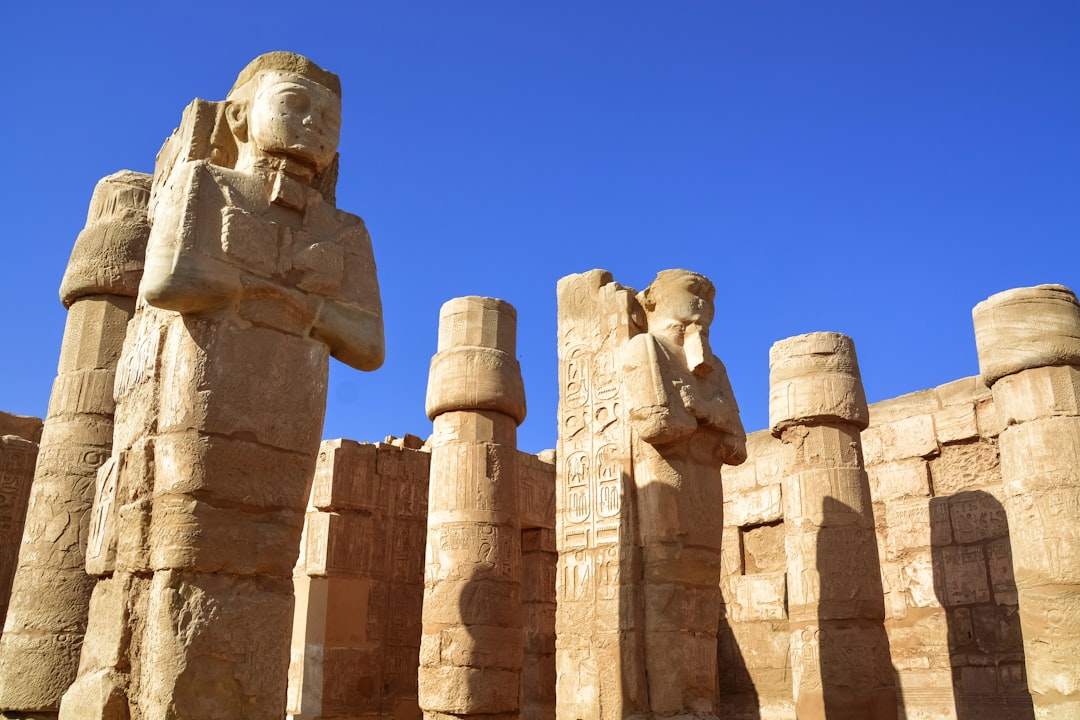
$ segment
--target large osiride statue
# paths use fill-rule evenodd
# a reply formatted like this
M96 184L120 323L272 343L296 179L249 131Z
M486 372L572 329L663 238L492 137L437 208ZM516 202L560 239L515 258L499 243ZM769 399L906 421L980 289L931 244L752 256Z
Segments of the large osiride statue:
M381 305L370 239L361 219L335 208L334 197L341 110L339 79L302 56L277 51L259 57L243 70L224 103L194 101L159 155L150 204L151 230L135 316L128 330L115 388L117 407L113 454L99 472L87 551L87 569L97 577L78 678L61 703L62 718L281 718L284 712L293 598L291 580L325 413L329 355L363 371L380 367L384 353Z

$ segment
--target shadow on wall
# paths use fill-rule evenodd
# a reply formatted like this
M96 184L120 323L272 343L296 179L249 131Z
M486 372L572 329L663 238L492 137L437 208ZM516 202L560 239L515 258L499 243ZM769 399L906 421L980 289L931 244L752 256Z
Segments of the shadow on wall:
M722 609L719 615L719 623L717 635L717 652L719 696L718 715L725 720L761 720L759 696L746 664L743 652L728 620L726 609Z
M822 524L817 537L817 568L820 585L818 612L818 658L821 675L823 707L805 718L824 720L904 720L906 716L897 673L891 662L889 643L884 626L884 595L881 584L881 571L872 520L835 498L825 496L822 506ZM867 496L864 507L871 507Z
M1012 564L1012 552L1007 518L1003 507L993 495L983 491L964 491L951 496L933 498L930 502L930 517L939 519L933 535L933 567L935 592L946 613L949 651L957 720L1034 720L1033 704L1027 689L1023 644Z

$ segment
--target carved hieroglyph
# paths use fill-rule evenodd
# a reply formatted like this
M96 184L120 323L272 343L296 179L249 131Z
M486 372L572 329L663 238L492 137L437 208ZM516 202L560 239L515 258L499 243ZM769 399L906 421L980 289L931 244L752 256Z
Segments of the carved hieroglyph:
M869 484L863 465L860 431L868 425L868 412L852 340L840 334L820 332L792 337L775 343L770 350L770 423L773 434L794 448L783 486L788 583L788 609L795 708L799 720L854 720L895 718L897 708L884 623L884 606Z
M1060 285L1043 285L1000 292L975 306L973 316L981 376L992 391L996 407L1006 425L999 441L1005 508L1012 537L1012 556L1027 667L1027 676L1037 718L1080 718L1080 519L1080 304L1072 291Z
M83 568L96 472L111 452L113 429L113 389L114 377L129 320L132 316L149 230L147 215L151 176L123 170L100 181L94 191L85 228L77 238L59 293L68 313L57 376L54 383L45 425L12 595L11 610L0 643L0 710L56 714L62 694L76 677L93 581Z
M719 467L745 460L745 436L725 369L707 342L715 291L708 279L685 270L665 271L638 297L601 270L565 278L559 283L560 449L557 476L557 539L560 554L557 581L557 715L561 718L657 717L682 714L712 716L716 711L716 634L721 606L719 582L723 503Z
M432 360L427 395L427 413L433 421L425 582L419 676L419 702L426 718L477 716L492 718L520 718L521 677L524 647L522 588L522 556L517 474L516 427L525 419L525 396L516 354L516 311L506 302L490 298L463 297L445 303L440 314L438 351Z
M244 69L224 103L193 102L159 155L151 201L151 230L137 307L125 344L115 384L116 418L113 455L99 472L87 551L87 570L101 578L94 589L78 679L61 701L62 718L208 718L279 718L284 714L293 598L292 577L324 416L329 354L363 371L377 368L384 358L381 307L370 241L361 219L334 208L333 189L340 122L340 86L337 77L296 54L277 52L261 56Z

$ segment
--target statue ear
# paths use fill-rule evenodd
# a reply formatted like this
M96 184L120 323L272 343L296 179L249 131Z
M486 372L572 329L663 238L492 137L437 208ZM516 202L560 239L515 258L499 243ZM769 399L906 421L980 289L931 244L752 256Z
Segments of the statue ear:
M240 142L248 142L248 111L246 102L229 102L225 111L226 118L232 133Z

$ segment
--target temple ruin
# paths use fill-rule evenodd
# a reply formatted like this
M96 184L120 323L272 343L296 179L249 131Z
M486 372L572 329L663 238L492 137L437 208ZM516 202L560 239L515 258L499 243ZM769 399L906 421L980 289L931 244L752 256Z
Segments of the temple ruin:
M716 291L708 278L689 270L663 270L639 293L600 269L568 275L558 283L558 446L535 456L517 448L527 397L516 355L517 311L503 299L452 297L442 307L426 402L433 433L374 442L321 438L329 356L369 372L384 362L382 312L372 242L361 219L335 206L341 87L337 76L298 55L275 51L248 64L223 102L194 100L159 154L153 176L122 170L99 182L59 291L68 317L45 421L0 413L0 605L0 718L86 720L453 720L691 720L1077 720L1080 716L1080 301L1060 284L1004 290L972 310L980 374L868 406L853 338L826 331L777 340L770 353L769 428L745 432L726 370L709 343Z

